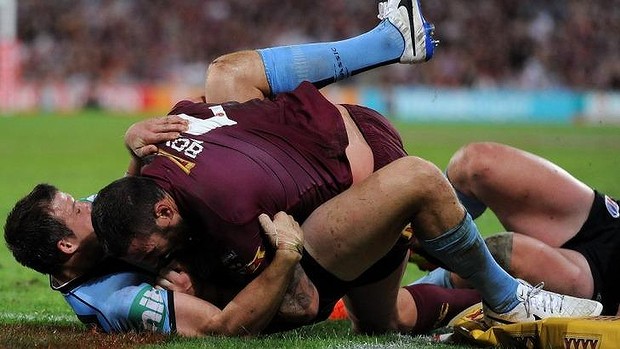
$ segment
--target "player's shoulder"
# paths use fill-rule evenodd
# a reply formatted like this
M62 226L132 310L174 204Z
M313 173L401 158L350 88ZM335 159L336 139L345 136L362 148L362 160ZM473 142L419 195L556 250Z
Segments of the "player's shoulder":
M118 271L112 273L97 276L82 282L64 295L67 301L79 318L88 320L93 323L96 317L98 325L108 332L125 332L133 330L140 331L144 330L167 333L173 326L170 321L173 310L172 299L168 292L153 285L151 275L134 271Z
M91 306L100 308L104 308L111 304L115 304L117 302L109 302L119 295L119 293L128 293L135 292L136 287L143 284L148 284L154 280L153 276L134 270L112 270L106 273L94 273L89 275L85 275L57 288L69 301L74 298L78 299L82 303L87 303Z
M114 293L113 300L117 300L117 304L108 312L114 317L126 321L129 329L142 331L142 330L165 333L170 332L170 327L171 315L174 311L173 306L172 299L168 291L147 283L136 285L126 286Z

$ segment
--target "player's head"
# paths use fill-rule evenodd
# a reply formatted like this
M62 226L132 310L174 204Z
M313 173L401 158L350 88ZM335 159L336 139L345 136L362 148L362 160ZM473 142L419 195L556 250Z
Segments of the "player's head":
M110 254L146 268L155 269L161 265L163 260L178 247L178 243L185 230L174 200L152 180L144 177L126 177L115 181L104 188L99 192L94 202L92 216L94 229L105 250Z
M39 272L47 274L56 274L77 250L85 250L84 246L98 245L93 230L90 218L91 205L87 202L77 202L69 195L59 191L56 187L46 184L39 184L26 196L17 203L8 215L4 229L4 235L7 245L18 262Z

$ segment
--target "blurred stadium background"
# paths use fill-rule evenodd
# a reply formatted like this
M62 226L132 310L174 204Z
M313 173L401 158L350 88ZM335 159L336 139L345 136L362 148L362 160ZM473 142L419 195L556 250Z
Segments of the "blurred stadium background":
M200 95L206 64L217 56L231 51L276 45L341 39L371 29L376 23L376 0L149 0L0 0L0 114L8 115L23 111L60 112L91 108L128 112L164 112L179 99ZM441 45L434 59L425 65L414 67L398 65L382 68L325 91L335 101L366 104L394 117L409 120L459 120L569 123L575 121L613 123L620 121L620 0L494 0L440 1L422 1L427 18L436 24Z

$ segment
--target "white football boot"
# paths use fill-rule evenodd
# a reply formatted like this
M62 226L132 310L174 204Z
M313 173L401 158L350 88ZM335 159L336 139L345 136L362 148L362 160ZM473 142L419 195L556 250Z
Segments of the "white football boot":
M419 0L387 0L378 4L379 12L378 17L380 20L387 19L400 31L405 41L405 49L400 58L400 62L409 64L416 63L421 63L431 59L434 53L434 49L440 41L434 40L433 36L435 28L433 24L427 22L421 12Z
M489 326L531 321L554 317L580 317L597 316L601 314L603 308L601 303L593 300L574 297L555 293L543 290L543 283L533 286L522 280L518 280L517 297L521 301L519 305L512 310L505 313L496 313L483 303L484 322Z

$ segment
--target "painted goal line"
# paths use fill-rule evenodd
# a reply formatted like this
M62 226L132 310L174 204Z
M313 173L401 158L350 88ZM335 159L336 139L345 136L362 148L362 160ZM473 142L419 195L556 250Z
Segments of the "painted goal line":
M75 315L61 314L52 314L35 312L31 313L20 313L4 312L0 312L0 322L76 322L78 321Z

